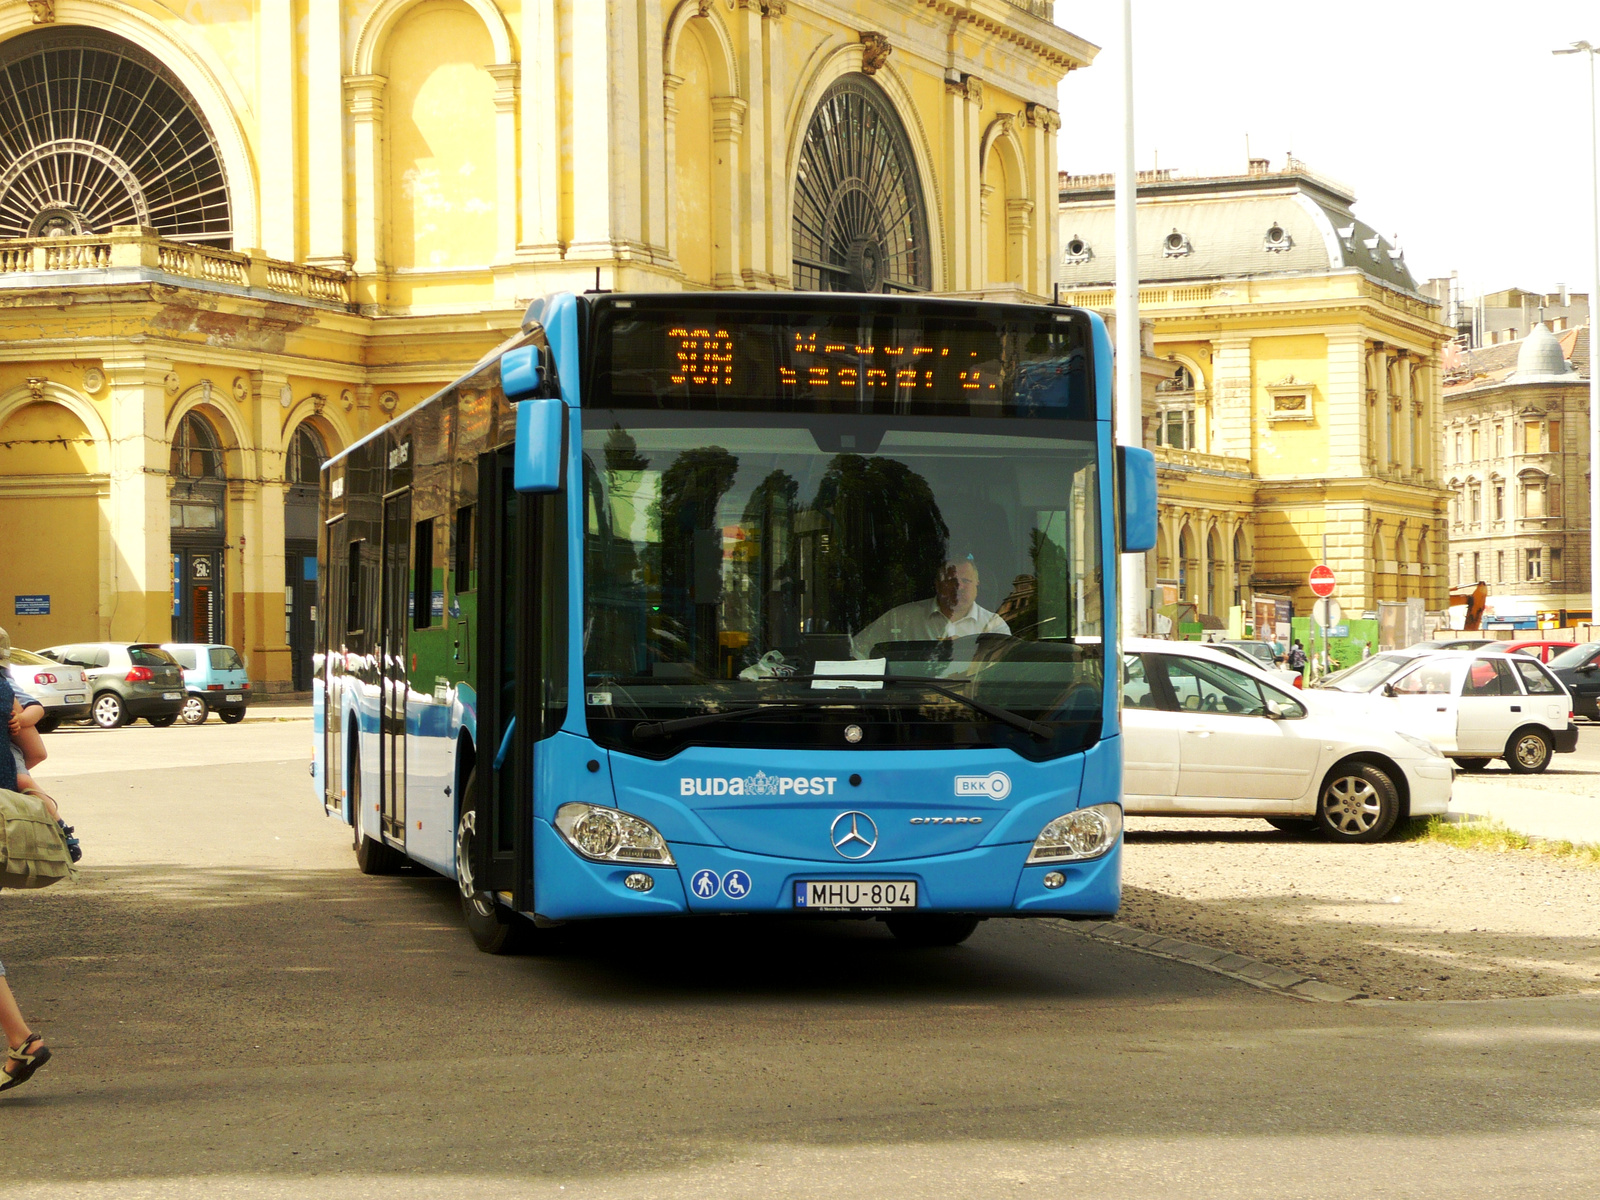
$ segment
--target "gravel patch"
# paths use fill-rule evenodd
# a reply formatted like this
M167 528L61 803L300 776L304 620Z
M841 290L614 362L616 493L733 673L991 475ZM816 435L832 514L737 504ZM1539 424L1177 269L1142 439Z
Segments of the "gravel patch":
M1253 819L1179 820L1129 817L1120 923L1170 938L1186 940L1269 963L1373 999L1459 1000L1552 995L1600 990L1600 870L1528 852L1490 853L1415 841L1346 846L1285 834Z

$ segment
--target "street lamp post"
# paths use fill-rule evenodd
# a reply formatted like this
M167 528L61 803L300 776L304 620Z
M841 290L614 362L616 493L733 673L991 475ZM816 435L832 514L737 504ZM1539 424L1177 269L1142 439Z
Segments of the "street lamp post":
M1589 68L1589 110L1591 129L1591 196L1593 223L1591 288L1588 299L1589 325L1589 490L1591 625L1600 621L1600 372L1597 368L1596 308L1600 301L1600 131L1596 105L1596 57L1600 55L1600 49L1585 41L1576 41L1569 47L1553 51L1555 55L1586 54Z
M1133 27L1132 0L1121 0L1121 109L1123 132L1121 159L1115 182L1116 286L1116 434L1119 445L1142 447L1141 336L1138 312L1139 284L1136 227L1137 180L1134 144ZM1121 627L1125 635L1146 635L1145 621L1148 598L1144 553L1122 555Z

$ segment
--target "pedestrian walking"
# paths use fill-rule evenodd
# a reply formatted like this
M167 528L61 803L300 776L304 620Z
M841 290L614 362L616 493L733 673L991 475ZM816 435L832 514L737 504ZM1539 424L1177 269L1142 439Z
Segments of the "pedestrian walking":
M1307 663L1306 654L1300 639L1295 639L1288 653L1287 662L1289 668L1298 671L1302 671Z
M6 1037L7 1054L0 1068L0 1092L12 1089L26 1082L51 1059L51 1053L42 1036L31 1030L10 988L3 963L0 963L0 1030ZM12 743L18 703L6 669L10 658L10 640L4 630L0 630L0 708L10 719L0 726L0 790L17 793L20 773L26 779L22 751ZM17 794L15 799L22 804L24 798ZM55 817L52 804L50 816Z

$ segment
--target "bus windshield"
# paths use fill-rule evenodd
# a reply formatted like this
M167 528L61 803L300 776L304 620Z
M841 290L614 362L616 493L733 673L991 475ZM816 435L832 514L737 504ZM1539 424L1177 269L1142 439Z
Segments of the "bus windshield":
M663 757L687 743L786 747L1009 746L1034 759L1080 750L1098 738L1103 698L1101 563L1094 424L1018 417L743 413L589 408L584 411L585 597L584 653L590 730L598 740L631 753ZM658 725L682 717L745 708L761 710L663 735ZM988 716L979 705L1006 710L1045 727L1031 732Z

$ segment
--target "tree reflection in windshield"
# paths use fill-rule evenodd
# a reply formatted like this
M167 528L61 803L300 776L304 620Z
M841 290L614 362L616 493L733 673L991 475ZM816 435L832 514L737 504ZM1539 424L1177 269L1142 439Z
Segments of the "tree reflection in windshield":
M620 716L668 719L736 704L782 699L771 688L811 689L782 681L883 659L879 674L926 677L972 697L1047 722L1088 720L1100 710L1101 587L1094 447L1087 428L1003 420L905 418L854 438L847 419L765 418L749 427L726 423L739 417L680 414L589 410L585 414L586 594L585 663L589 689ZM872 703L901 710L894 720L974 724L971 707L902 687L881 692ZM761 721L738 722L739 736L760 737Z

